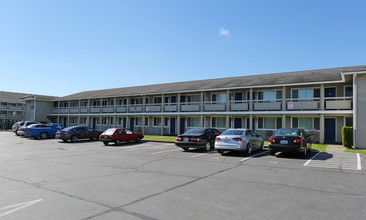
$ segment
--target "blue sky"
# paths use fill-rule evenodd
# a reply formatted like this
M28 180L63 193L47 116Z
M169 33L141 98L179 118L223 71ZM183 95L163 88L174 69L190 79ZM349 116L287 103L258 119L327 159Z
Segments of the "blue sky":
M0 0L0 90L5 91L62 96L82 91L195 80L270 73L360 65L365 65L366 42L365 13L366 1L360 0L265 0L129 0L102 0L98 1L84 0L23 0Z

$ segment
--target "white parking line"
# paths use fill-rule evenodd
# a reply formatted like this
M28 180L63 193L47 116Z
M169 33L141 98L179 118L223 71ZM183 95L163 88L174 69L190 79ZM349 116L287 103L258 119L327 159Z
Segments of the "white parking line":
M154 156L154 154L158 154L168 152L177 151L181 151L181 149L172 149L174 150L169 150L157 152L152 153Z
M357 170L361 170L361 158L359 153L357 153Z
M303 166L307 166L314 158L318 156L321 152L319 152L316 154L307 161Z
M263 154L268 153L268 151L264 151L266 152L262 152L251 156L243 159L239 161L242 162L248 160L252 158Z
M190 157L197 157L207 155L213 154L216 152L208 152L210 153L205 153L197 154Z
M2 217L12 213L19 210L27 207L37 203L43 201L43 199L37 199L39 200L35 200L23 203L12 205L6 207L0 208L0 210L2 210L14 208L14 209L11 210L7 212L0 214L0 217Z

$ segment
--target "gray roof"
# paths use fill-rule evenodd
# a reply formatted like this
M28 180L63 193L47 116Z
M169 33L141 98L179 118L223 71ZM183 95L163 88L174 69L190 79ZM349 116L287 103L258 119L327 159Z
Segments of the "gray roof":
M313 83L322 82L341 81L342 77L341 73L345 72L360 71L366 71L366 65L361 66L357 66L337 68L290 72L258 75L234 77L214 79L181 82L129 87L98 90L86 91L77 93L55 99L55 101L84 99L101 98L113 97L134 96L152 94L175 93L193 91L201 91L216 90L234 88L257 87L283 85L301 83Z
M28 99L47 100L51 101L59 97L52 96L48 96L29 94L22 93L8 92L4 91L0 91L0 102L14 103L25 104L25 101Z

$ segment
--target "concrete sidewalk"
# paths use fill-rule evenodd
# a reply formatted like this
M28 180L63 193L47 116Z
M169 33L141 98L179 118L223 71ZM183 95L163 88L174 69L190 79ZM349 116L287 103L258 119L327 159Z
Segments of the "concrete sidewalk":
M326 152L332 153L339 152L345 152L345 151L347 148L342 145L335 145L329 144L331 145L328 145Z

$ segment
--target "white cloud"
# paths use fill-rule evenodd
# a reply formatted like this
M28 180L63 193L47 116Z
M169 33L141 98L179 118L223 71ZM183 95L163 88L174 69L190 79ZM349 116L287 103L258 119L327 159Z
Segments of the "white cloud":
M230 33L229 29L221 28L218 30L219 34L219 35L228 36L230 35Z

